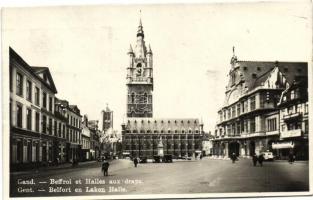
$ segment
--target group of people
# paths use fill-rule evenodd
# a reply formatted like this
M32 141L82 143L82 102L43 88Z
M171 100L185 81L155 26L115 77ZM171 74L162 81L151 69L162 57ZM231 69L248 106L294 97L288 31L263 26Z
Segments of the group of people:
M263 166L264 157L263 154L260 154L258 157L255 153L252 157L253 165L256 166L258 162L260 165L261 166ZM232 163L235 163L236 160L238 160L238 158L236 154L234 153L232 153L230 157L232 161Z
M252 157L253 165L256 166L258 162L260 165L261 166L263 166L264 157L262 153L258 156L254 153L254 155Z

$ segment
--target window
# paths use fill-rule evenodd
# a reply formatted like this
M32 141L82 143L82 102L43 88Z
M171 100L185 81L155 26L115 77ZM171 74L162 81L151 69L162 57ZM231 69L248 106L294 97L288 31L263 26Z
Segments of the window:
M270 131L276 131L277 129L277 127L276 118L271 118L273 119L268 119L267 122L267 130Z
M49 97L49 111L53 112L52 111L53 99L52 97Z
M232 109L232 118L234 118L236 114L235 112L236 112L235 106L233 106Z
M58 135L57 132L58 128L57 127L57 121L55 119L54 124L54 135L57 136Z
M244 120L244 130L247 134L248 130L248 120Z
M255 96L254 96L250 98L250 110L252 111L256 109L255 98Z
M27 144L27 160L28 162L32 162L32 145L31 141L28 141Z
M38 132L39 132L39 126L40 120L40 116L38 112L36 112L35 117L35 131Z
M22 128L22 106L21 105L17 105L17 106L16 110L17 108L16 114L17 116L16 121L17 119L16 123L17 127Z
M26 86L26 99L30 101L32 100L32 82L28 80L27 79Z
M250 120L250 133L254 133L255 131L255 118L254 118Z
M148 97L147 98L147 93L144 93L144 103L145 103L149 102L147 101Z
M46 133L47 125L47 118L44 114L42 117L42 133Z
M65 138L66 128L65 129L65 124L63 124L63 138Z
M133 92L131 95L131 103L135 103L135 94Z
M243 113L248 111L248 101L246 100L245 102L244 100Z
M26 112L27 127L28 130L31 130L32 118L32 113L31 109L27 109Z
M305 113L308 113L308 104L305 104Z
M39 106L40 98L40 91L38 87L35 87L35 104Z
M17 73L16 76L16 94L22 96L23 94L23 76L19 73Z
M61 137L62 137L62 132L61 131L62 125L61 127L61 122L59 122L58 131L58 136Z
M237 116L241 115L240 114L240 110L241 110L240 104L237 104Z
M53 130L52 125L52 118L49 118L49 134L52 135L52 128Z
M47 95L44 91L43 94L42 99L43 103L42 101L42 106L45 108L47 108Z
M237 131L237 135L239 135L241 131L240 122L238 122L237 124L236 122L237 129L236 127Z
M292 101L295 97L295 91L293 90L291 90L290 97L290 98Z

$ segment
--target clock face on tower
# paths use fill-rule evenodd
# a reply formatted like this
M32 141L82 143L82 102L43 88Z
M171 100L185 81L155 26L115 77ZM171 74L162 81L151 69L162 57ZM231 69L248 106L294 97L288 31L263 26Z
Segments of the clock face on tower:
M136 67L136 76L141 76L142 72L142 64L140 63L138 63Z

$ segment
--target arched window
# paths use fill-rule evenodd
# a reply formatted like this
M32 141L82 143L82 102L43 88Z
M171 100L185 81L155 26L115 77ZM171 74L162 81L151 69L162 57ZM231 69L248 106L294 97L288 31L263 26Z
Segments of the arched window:
M131 103L135 103L135 94L133 92L131 95Z
M147 103L148 101L147 93L144 93L144 103Z

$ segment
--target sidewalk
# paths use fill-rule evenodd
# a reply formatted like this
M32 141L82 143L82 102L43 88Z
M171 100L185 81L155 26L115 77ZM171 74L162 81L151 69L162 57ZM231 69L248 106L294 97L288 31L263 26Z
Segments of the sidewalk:
M39 167L41 168L35 169L24 171L20 171L10 172L11 175L24 175L34 173L38 173L43 171L47 171L59 169L80 168L78 167L86 165L91 164L98 162L94 160L92 161L79 162L77 166L72 166L72 163L67 163L61 164L57 166Z

